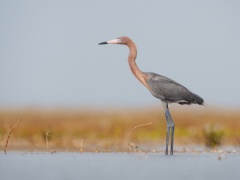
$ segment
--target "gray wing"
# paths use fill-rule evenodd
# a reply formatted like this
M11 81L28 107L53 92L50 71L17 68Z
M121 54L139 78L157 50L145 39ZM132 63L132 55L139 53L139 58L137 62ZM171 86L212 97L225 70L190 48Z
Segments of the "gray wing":
M187 88L176 82L164 76L159 75L154 73L144 73L147 74L147 82L150 89L150 91L155 97L160 99L165 102L172 103L186 104L190 104L195 103L193 104L198 104L202 105L203 103L203 99L197 95L188 90Z

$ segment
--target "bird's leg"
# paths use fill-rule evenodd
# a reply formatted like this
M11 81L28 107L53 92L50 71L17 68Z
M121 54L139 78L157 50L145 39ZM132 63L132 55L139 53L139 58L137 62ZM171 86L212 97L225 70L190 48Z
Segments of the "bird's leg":
M171 125L167 111L168 109L168 104L164 102L162 102L164 108L166 119L166 146L165 155L168 155L168 149L169 141L170 127Z
M170 122L167 116L166 111L165 113L167 126L166 129L166 147L165 154L168 155L168 149L169 141L170 127Z
M175 126L171 116L170 112L168 108L168 107L167 105L166 113L166 117L168 117L168 120L170 124L171 130L171 141L170 154L173 155L173 151L174 139L174 128Z

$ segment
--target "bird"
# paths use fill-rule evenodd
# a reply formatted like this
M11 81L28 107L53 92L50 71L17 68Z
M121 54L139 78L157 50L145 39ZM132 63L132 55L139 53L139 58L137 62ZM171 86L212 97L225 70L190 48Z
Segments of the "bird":
M188 105L193 104L204 105L204 100L199 95L195 94L182 85L171 79L167 77L151 72L144 72L139 69L136 63L137 53L137 48L134 42L127 36L123 36L112 40L106 41L99 43L99 45L114 44L126 45L129 49L128 62L131 70L133 74L150 92L153 96L161 100L164 109L166 121L166 144L165 155L169 154L168 148L169 146L169 138L170 140L170 155L173 155L174 149L173 151L174 141L174 131L175 125L170 113L168 105L171 103L177 103L181 105Z

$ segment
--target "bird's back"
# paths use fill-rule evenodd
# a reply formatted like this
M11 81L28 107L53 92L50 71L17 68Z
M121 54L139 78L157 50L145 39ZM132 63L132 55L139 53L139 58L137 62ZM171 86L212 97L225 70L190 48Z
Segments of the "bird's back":
M164 76L159 75L155 73L144 73L147 77L147 83L149 87L150 92L157 98L160 99L165 102L170 103L178 103L182 105L183 104L197 104L201 105L205 102L204 101L201 97L193 93L185 87L178 83Z

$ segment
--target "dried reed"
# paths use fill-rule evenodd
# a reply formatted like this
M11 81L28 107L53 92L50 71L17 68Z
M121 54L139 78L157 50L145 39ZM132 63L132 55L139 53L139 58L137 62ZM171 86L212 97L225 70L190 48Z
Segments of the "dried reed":
M5 146L4 151L5 155L6 154L9 140L12 133L15 128L22 119L21 117L17 122L18 123L14 123L16 124L14 125L9 133Z
M49 148L49 142L48 137L50 136L50 132L45 132L45 137L47 152Z
M141 124L136 126L130 130L128 138L128 146L130 151L134 150L132 149L137 149L138 148L134 143L130 142L131 136L134 130L138 129L137 128L145 126L150 125L153 123L151 122L143 124Z

